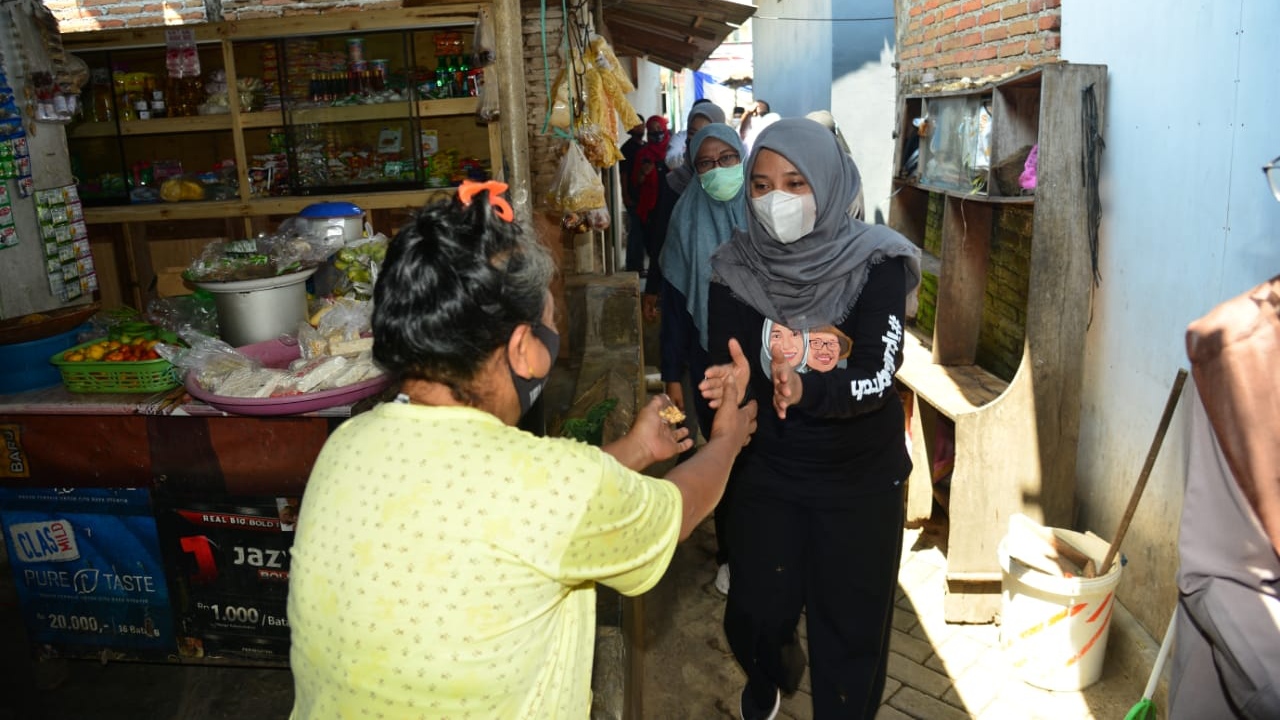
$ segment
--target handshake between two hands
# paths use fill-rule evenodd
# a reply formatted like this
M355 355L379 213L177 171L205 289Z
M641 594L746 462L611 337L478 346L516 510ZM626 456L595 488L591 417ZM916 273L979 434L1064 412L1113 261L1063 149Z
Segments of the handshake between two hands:
M739 447L747 444L755 430L757 409L755 401L743 403L750 374L750 367L738 341L731 338L729 345L731 363L709 367L697 389L716 412L708 439L729 438ZM665 393L653 398L638 415L632 433L645 446L655 462L665 460L691 448L694 443L687 428L680 425L685 417L683 398L677 393L675 398ZM779 417L785 419L787 408L799 402L803 389L799 376L785 359L780 347L773 347L771 369L774 386L773 406Z

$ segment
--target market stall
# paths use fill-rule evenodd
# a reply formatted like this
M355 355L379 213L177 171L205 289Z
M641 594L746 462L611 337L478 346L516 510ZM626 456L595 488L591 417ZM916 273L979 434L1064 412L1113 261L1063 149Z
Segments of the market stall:
M0 470L0 515L26 630L39 656L210 662L287 664L288 628L285 616L289 547L303 489L312 464L331 428L361 406L341 405L302 415L258 417L227 414L173 391L151 395L79 395L57 387L0 397L0 431L8 460Z

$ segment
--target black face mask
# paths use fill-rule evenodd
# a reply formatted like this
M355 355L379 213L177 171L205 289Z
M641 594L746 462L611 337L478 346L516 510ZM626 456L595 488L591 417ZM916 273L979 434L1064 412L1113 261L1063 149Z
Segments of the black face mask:
M516 374L514 370L509 368L511 376L520 404L520 417L524 416L538 399L549 377L549 373L541 377L523 378ZM558 333L539 322L535 322L531 326L532 334L545 345L548 351L553 365L557 356L560 340Z

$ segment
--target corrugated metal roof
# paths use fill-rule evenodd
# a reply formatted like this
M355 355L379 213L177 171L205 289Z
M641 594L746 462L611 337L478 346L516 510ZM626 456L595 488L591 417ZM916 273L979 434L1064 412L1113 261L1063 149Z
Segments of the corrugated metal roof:
M699 68L712 52L739 26L757 11L754 5L724 0L614 0L603 5L603 18L616 54L643 57L674 70Z

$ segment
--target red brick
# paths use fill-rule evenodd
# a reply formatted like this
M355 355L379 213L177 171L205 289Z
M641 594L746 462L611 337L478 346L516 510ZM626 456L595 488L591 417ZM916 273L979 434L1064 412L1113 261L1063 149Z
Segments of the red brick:
M1001 22L1000 12L996 10L992 10L981 14L977 17L980 24L986 25Z
M1060 49L1061 39L1060 35L1049 35L1044 38L1045 48L1048 51L1055 51Z
M962 46L962 42L960 37L955 35L949 35L941 41L940 46L947 51L952 51Z
M1055 14L1039 17L1037 21L1037 26L1040 31L1055 31L1060 30L1061 24L1061 17Z
M1035 23L1029 19L1008 23L1009 35L1013 36L1033 33L1035 30Z
M993 45L986 45L975 48L975 60L985 60L994 59L997 55L996 47Z
M984 42L991 42L1003 40L1008 37L1008 29L1004 26L998 26L994 27L988 28L983 31L983 38Z
M1002 16L1005 20L1025 15L1028 11L1027 3L1023 2L1017 2L1006 6L1001 9Z
M1061 0L1044 0L1044 7L1047 9L1053 8L1057 8L1061 6Z
M932 25L936 23L938 19L937 14L931 13L923 18L923 24L926 26Z
M1045 7L1044 0L1031 0L1028 4L1028 8L1030 13L1038 13L1042 11Z
M969 15L957 19L955 27L957 31L967 30L976 26L977 22L976 17Z
M235 19L239 20L269 18L276 18L280 17L280 13L276 12L271 12L249 9L243 9L235 12Z
M927 0L924 6L926 10L933 10L939 7L943 4L944 0Z
M942 16L945 18L952 18L957 17L960 13L960 7L953 5L947 7L942 10Z
M978 32L974 32L962 36L961 41L961 45L965 47L971 47L982 43L982 35Z
M997 55L1002 58L1016 55L1025 54L1026 50L1026 41L1017 41L1002 45L997 48Z
M915 17L921 15L924 11L923 7L916 5L912 5L908 10L908 17Z
M962 3L961 8L962 12L967 13L975 12L981 9L982 5L981 0L967 0Z

